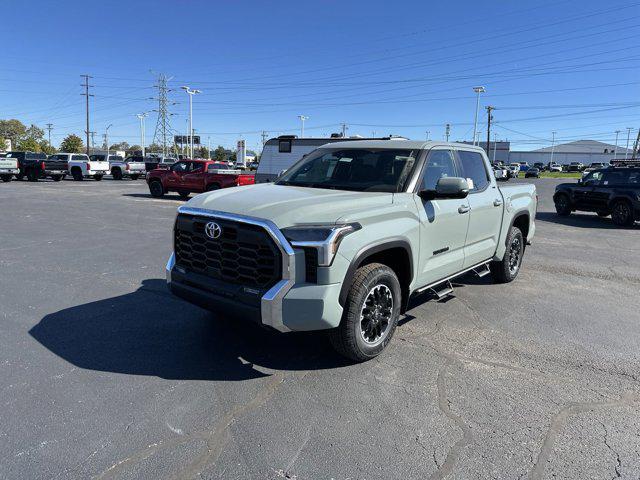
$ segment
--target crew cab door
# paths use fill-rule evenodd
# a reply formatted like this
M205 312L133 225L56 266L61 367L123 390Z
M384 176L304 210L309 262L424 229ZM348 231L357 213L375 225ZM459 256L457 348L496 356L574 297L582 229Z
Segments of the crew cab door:
M420 285L427 285L450 276L462 270L464 259L464 244L469 222L469 203L467 199L447 199L425 200L415 195L420 221L420 247L418 273L418 280ZM453 177L462 176L452 150L447 147L434 147L428 154L418 186L418 190L434 190L439 179L443 177Z
M494 178L488 168L488 163L481 152L459 149L456 152L462 173L462 177L466 178L469 184L469 194L467 198L470 206L469 225L465 241L464 268L469 268L493 257L496 251L502 224L503 212L504 207L502 195L498 188Z
M205 164L201 162L190 162L190 167L187 172L183 174L182 179L183 180L182 184L183 188L187 189L191 191L200 192L204 190L204 177L205 179L204 170Z
M190 168L190 162L184 161L179 161L172 165L169 173L166 177L166 183L165 187L171 189L182 188L184 175L187 174Z
M579 184L572 188L572 202L575 207L581 210L597 210L600 206L606 210L609 188L602 185L602 171L594 171L585 176ZM603 196L604 193L604 198L597 199ZM596 192L598 189L600 193Z

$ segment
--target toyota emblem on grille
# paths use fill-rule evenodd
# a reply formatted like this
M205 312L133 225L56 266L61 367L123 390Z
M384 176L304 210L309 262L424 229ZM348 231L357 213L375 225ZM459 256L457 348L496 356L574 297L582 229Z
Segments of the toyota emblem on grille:
M208 222L205 226L205 233L208 237L212 239L216 239L220 237L222 233L222 229L217 223L213 222Z

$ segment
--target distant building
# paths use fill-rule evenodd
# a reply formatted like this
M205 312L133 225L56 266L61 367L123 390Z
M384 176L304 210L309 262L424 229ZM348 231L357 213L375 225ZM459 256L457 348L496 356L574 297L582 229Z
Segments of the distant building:
M510 149L510 141L498 141L496 142L489 142L489 150L488 154L490 161L494 162L493 161L506 163L509 161ZM486 150L486 141L477 143L477 147L478 146ZM471 145L474 143L470 141L462 141L461 143Z
M594 140L580 140L556 145L530 151L510 151L509 162L526 162L530 165L537 162L548 163L551 159L551 153L553 149L553 161L559 164L569 164L572 162L580 162L584 164L588 164L598 162L607 163L614 158L614 152L616 152L616 146L614 145ZM626 150L630 156L633 150L618 146L617 151L616 158L624 158Z

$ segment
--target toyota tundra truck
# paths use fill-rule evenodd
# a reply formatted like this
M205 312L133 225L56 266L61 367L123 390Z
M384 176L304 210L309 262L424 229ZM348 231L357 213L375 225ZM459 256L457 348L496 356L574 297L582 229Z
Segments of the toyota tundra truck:
M175 163L168 169L157 168L148 173L146 179L152 196L161 197L166 193L173 191L178 193L183 198L188 198L191 193L200 193L230 187L254 184L254 174L246 174L238 170L231 170L225 163L208 160L183 160Z
M167 283L174 295L221 315L248 319L281 332L326 330L337 352L357 362L376 357L392 339L400 315L407 310L410 298L427 292L441 299L452 294L451 279L472 271L479 276L491 275L496 283L512 282L520 270L525 249L534 236L537 199L535 185L521 184L498 187L486 154L478 147L455 143L374 140L341 142L324 145L294 164L274 182L221 190L196 196L178 209L174 230L174 249L166 266Z
M17 159L8 157L0 156L0 179L4 182L11 182L13 175L18 175L20 172Z

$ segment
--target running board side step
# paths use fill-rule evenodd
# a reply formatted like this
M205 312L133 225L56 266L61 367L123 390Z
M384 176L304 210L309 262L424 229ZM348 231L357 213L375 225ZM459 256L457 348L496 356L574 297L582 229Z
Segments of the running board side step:
M489 274L490 273L490 269L488 263L486 263L482 265L477 267L472 270L479 278L481 278Z
M437 285L430 289L439 300L444 298L450 295L452 295L454 290L450 280L448 280L438 285Z

